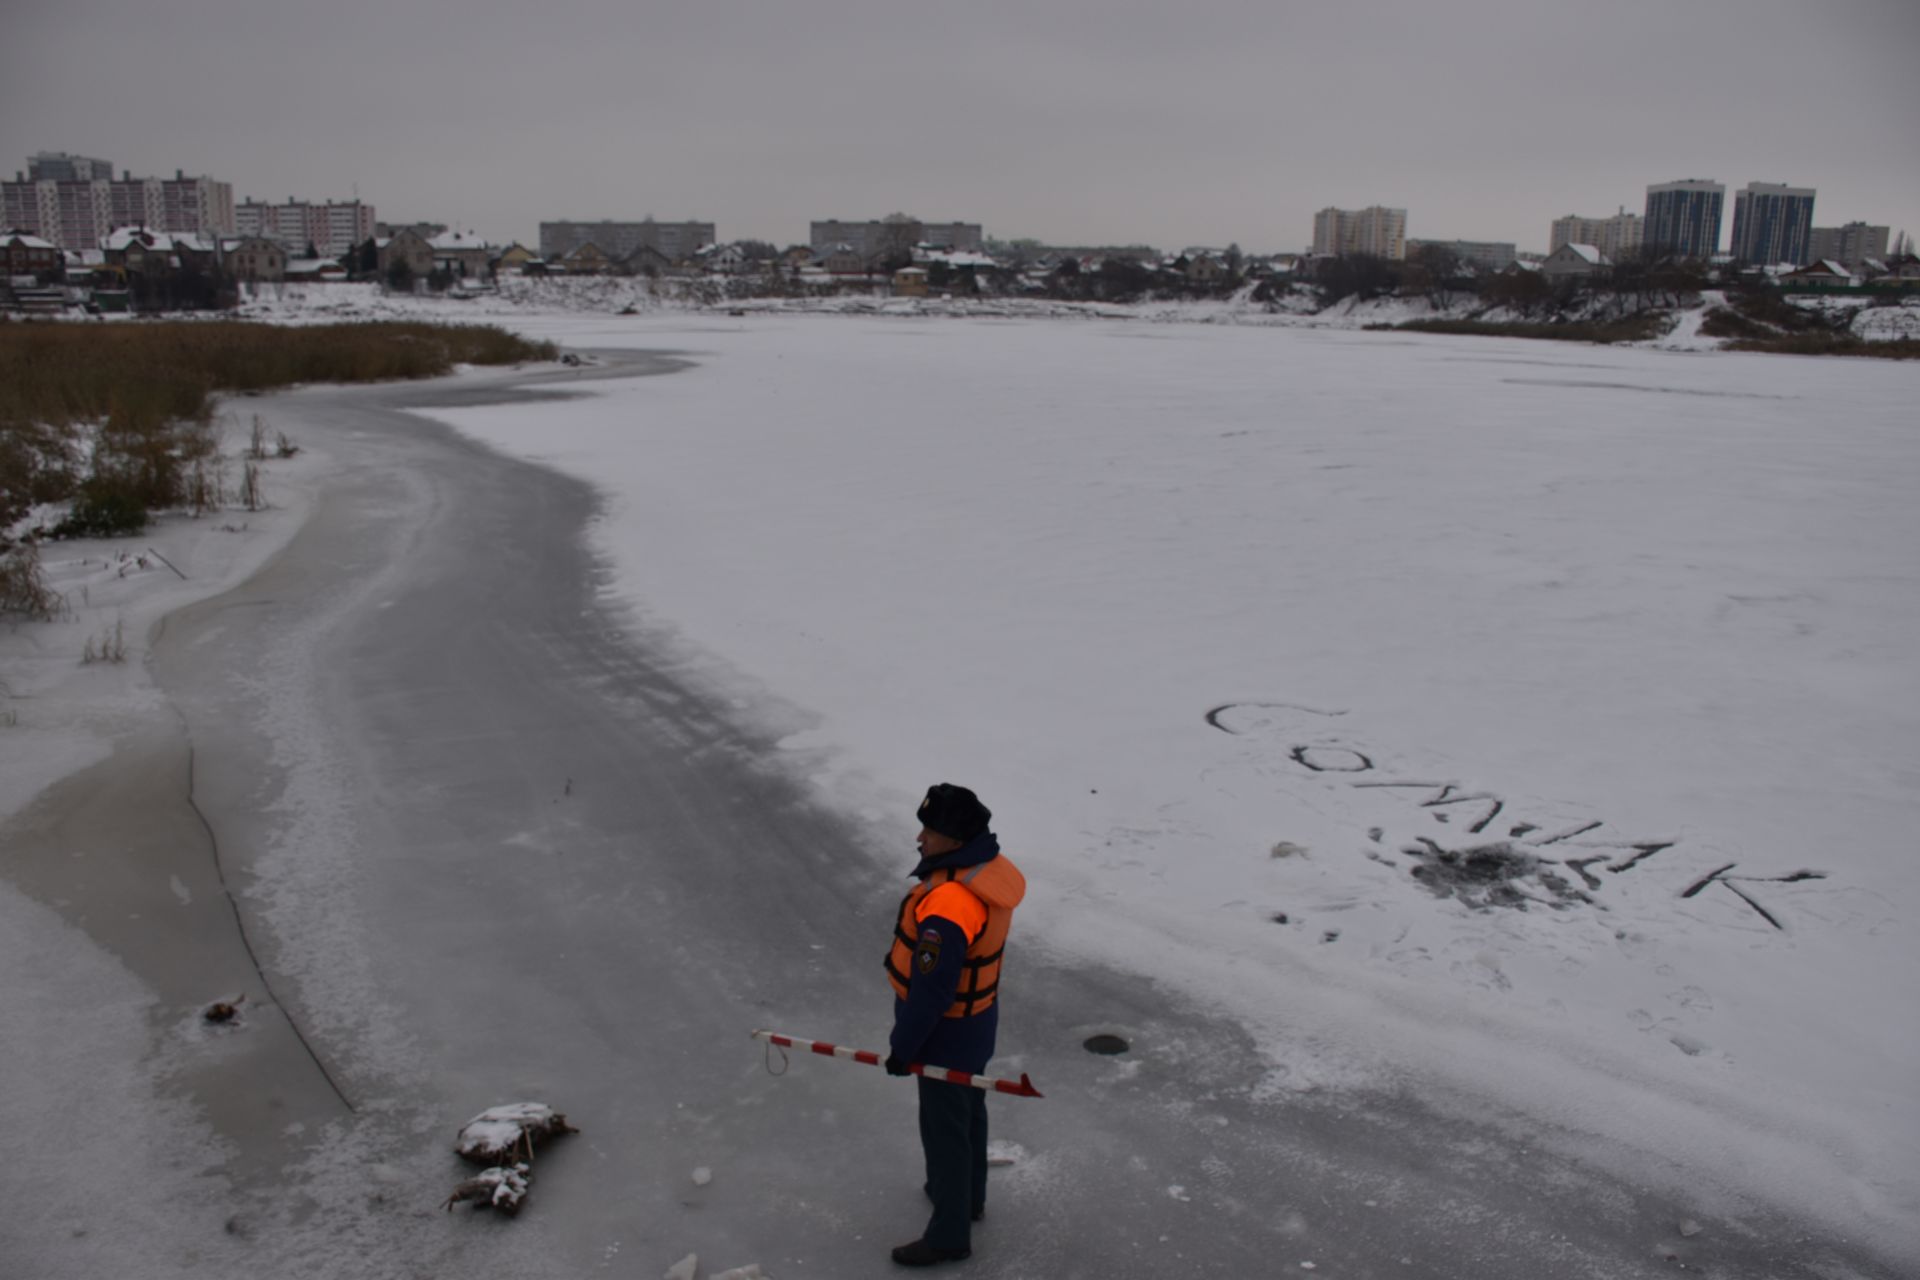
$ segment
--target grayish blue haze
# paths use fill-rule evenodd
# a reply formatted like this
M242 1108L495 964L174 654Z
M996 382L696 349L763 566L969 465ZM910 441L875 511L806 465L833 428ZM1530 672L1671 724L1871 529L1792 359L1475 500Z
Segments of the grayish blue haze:
M1544 250L1552 217L1640 209L1648 182L1714 177L1733 190L1755 179L1818 187L1817 224L1859 219L1919 231L1920 7L1909 0L1627 0L1604 6L1513 0L1370 0L1314 6L1215 0L1166 5L1065 0L919 5L890 0L722 0L375 3L363 0L297 6L224 0L9 0L0 56L0 171L10 173L42 148L103 156L138 173L207 173L233 183L236 197L366 198L385 219L440 221L531 244L542 218L713 219L722 237L802 241L810 218L874 218L900 208L930 220L978 220L990 234L1067 241L1303 248L1317 207L1406 206L1410 237L1505 239Z

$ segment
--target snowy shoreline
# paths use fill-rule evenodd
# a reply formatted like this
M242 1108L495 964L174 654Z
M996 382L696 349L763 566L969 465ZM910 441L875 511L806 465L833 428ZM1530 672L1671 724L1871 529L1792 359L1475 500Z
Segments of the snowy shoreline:
M672 321L691 327L747 319L818 316L907 321L969 320L982 323L1077 321L1343 331L1386 329L1411 321L1438 319L1527 320L1526 315L1492 311L1471 295L1438 306L1428 297L1346 298L1317 310L1289 294L1290 304L1275 308L1250 299L1250 287L1231 298L1121 304L1010 297L956 297L900 298L863 294L815 298L748 298L707 303L656 294L644 278L592 277L508 277L494 290L462 295L397 295L369 283L261 285L234 313L241 317L288 324L380 319L429 319L450 323L486 321L516 328L518 316L537 326L558 313L605 317L615 332L627 322ZM1867 306L1858 297L1810 298L1803 305L1851 313L1850 332L1867 342L1920 338L1920 295L1908 295L1896 305ZM1711 290L1672 309L1674 328L1657 338L1618 344L1619 349L1719 352L1723 342L1697 332L1706 313L1727 303L1723 292ZM1609 303L1604 298L1578 308L1581 318L1610 316Z

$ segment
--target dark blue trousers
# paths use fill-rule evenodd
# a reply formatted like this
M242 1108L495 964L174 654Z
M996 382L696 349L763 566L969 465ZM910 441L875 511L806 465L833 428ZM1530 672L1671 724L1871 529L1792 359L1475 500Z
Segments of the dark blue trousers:
M919 1077L919 1126L926 1167L926 1188L935 1208L923 1236L928 1245L945 1250L969 1249L972 1212L984 1208L987 1188L988 1123L985 1094L980 1090Z

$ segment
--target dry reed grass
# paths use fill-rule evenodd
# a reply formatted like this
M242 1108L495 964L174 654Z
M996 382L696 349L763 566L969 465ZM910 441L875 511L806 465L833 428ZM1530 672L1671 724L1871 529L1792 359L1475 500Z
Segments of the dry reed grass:
M37 558L10 544L6 530L38 503L75 502L61 533L106 536L139 530L150 510L187 505L199 513L222 506L227 494L211 419L216 394L258 392L306 382L360 382L437 377L461 363L499 364L557 357L553 344L530 342L491 326L387 322L288 328L241 321L151 322L102 325L20 322L0 317L0 611L45 616L59 606L39 575ZM242 478L242 496L251 511L261 504L258 472L250 461ZM91 462L83 461L75 431L85 423L99 427ZM263 423L256 416L250 446L254 460L266 455ZM277 455L291 457L299 447L281 433Z

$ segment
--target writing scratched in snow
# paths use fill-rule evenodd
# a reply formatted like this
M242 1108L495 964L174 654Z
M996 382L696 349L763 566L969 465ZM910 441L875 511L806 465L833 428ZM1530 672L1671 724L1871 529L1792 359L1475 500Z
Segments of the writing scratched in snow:
M1461 789L1457 784L1386 776L1367 753L1348 745L1292 744L1288 754L1295 767L1313 774L1350 777L1347 786L1396 796L1440 825L1480 839L1448 845L1425 834L1403 852L1420 860L1412 873L1437 892L1459 896L1474 906L1506 905L1522 907L1541 900L1556 908L1587 901L1604 887L1603 875L1625 875L1679 845L1678 839L1636 839L1613 832L1601 819L1557 828L1515 813L1501 796L1490 791ZM1825 873L1804 869L1778 874L1736 873L1739 863L1729 863L1692 881L1678 896L1688 900L1709 891L1730 893L1777 930L1785 928L1779 916L1755 897L1755 885L1825 879ZM1249 731L1236 725L1235 711L1259 716L1275 710L1331 718L1345 713L1282 703L1224 704L1206 713L1209 725L1237 737ZM1538 899L1512 888L1512 878L1534 876L1552 891L1550 899ZM1540 869L1560 865L1578 876L1586 891L1575 890L1567 880ZM1476 880L1498 884L1498 890L1477 895L1460 891L1462 885ZM1383 833L1377 826L1368 833L1377 842Z

